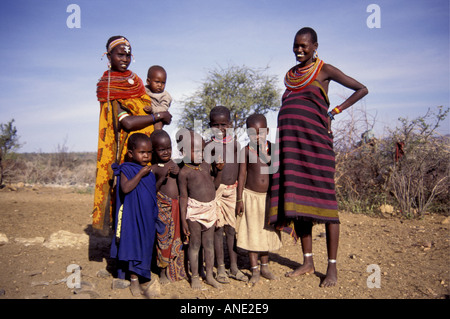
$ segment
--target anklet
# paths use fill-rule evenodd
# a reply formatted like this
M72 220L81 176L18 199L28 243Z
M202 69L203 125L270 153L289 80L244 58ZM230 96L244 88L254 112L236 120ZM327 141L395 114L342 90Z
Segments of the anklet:
M311 257L315 254L311 253L306 253L302 255L305 257Z
M328 263L333 263L333 264L337 262L336 259L328 259Z
M254 266L252 266L251 269L257 269L258 267L258 265Z
M260 264L260 266L268 266L270 264Z
M130 281L138 281L138 278L130 278Z

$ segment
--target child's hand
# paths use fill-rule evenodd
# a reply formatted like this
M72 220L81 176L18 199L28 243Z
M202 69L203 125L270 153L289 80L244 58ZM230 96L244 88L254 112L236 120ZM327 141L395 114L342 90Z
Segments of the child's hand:
M236 208L235 210L236 216L242 216L243 214L243 204L242 200L240 200L236 202Z
M225 164L222 157L219 154L217 160L215 164L216 168L220 171L223 169Z
M139 172L139 173L142 177L148 175L148 173L152 171L152 167L151 165L147 165L147 166L142 167Z
M186 220L182 220L182 226L183 232L186 237L190 236L189 226L188 225Z
M180 170L179 166L176 163L172 162L168 169L168 175L170 174L174 175L178 175L178 174Z

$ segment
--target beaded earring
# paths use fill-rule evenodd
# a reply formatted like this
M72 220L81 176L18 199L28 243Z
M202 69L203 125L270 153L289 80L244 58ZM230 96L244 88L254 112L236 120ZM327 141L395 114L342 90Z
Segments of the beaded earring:
M313 56L314 59L317 59L318 57L317 49L316 51L315 49Z

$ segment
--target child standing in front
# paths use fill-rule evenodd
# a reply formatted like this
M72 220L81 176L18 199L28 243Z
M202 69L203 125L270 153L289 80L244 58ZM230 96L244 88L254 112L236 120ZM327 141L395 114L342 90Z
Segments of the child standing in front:
M223 235L225 231L226 240L230 262L230 271L229 276L237 280L248 281L248 277L239 270L237 264L237 253L235 249L236 239L236 235L235 231L236 221L235 209L236 205L236 193L239 168L238 158L240 149L239 143L232 134L231 114L228 108L224 106L215 106L210 113L210 125L214 135L211 142L208 143L208 151L205 151L206 156L212 155L213 158L222 159L224 164L220 185L216 182L216 198L219 208L219 214L215 234L215 253L217 265L217 280L221 283L229 283L228 275L225 268L224 253ZM212 160L206 160L211 163L220 162Z
M116 259L117 265L118 277L124 279L129 277L131 282L130 289L134 296L138 296L142 293L140 282L151 281L151 264L153 248L156 231L160 233L164 231L163 227L158 221L158 210L156 198L156 192L155 177L151 171L152 145L149 137L141 133L134 133L128 140L128 157L132 160L119 165L113 163L113 170L117 178L117 206L115 220L115 230L111 247L111 257Z
M181 135L177 145L182 147L184 165L181 169L178 178L180 194L180 207L182 226L185 235L189 240L188 256L191 272L191 287L196 290L200 290L202 287L199 275L199 256L200 248L203 247L206 267L206 283L216 288L222 287L216 280L213 275L214 259L214 236L215 226L217 219L217 204L215 198L215 191L214 178L211 174L211 165L203 160L203 152L205 143L202 137L196 133L185 130L185 134ZM216 176L220 179L220 171Z
M160 269L160 283L165 284L186 278L183 245L181 238L180 216L179 209L179 191L177 181L178 174L180 170L178 166L172 159L172 144L169 134L163 130L156 130L151 136L154 163L152 172L155 174L156 179L157 199L159 211L159 218L166 226L166 231L162 234L157 234L157 264Z
M237 194L236 213L240 219L236 230L237 234L237 247L248 251L252 274L250 283L255 284L259 281L261 275L266 279L273 280L278 278L270 272L268 263L269 259L268 252L278 250L282 245L279 231L268 225L267 203L268 199L268 192L270 184L270 177L268 169L268 164L270 163L271 145L267 140L267 135L268 131L266 117L261 114L254 114L249 116L246 122L248 135L250 139L250 143L241 151L243 160L240 164L239 173ZM258 265L258 254L261 260L260 267Z
M160 112L167 112L170 106L172 101L172 97L165 89L166 82L167 78L167 73L163 67L156 65L149 67L147 78L146 93L150 96L151 100L151 107L144 108L145 111L150 114L157 114ZM161 122L155 122L155 130L162 129L164 124Z

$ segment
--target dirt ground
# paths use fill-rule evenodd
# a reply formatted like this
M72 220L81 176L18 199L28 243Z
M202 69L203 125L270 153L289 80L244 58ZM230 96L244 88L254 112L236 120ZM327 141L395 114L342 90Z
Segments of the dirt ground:
M270 268L280 279L276 281L261 280L256 286L233 280L220 290L205 285L202 291L192 291L188 281L184 280L160 287L160 296L155 299L384 299L448 299L450 278L449 229L448 216L429 215L421 220L407 220L392 216L372 218L361 214L351 214L341 212L341 232L338 259L338 285L329 289L319 287L327 266L326 247L323 225L315 226L313 248L316 270L316 274L287 279L284 274L299 265L302 261L300 245L283 233L283 248L270 255ZM146 298L132 296L128 288L112 289L113 278L108 271L109 239L93 235L91 229L91 211L93 195L83 189L35 186L7 187L0 189L0 299L77 299L81 298L110 299ZM78 241L67 244L51 245L52 234L65 231L78 237ZM239 265L245 274L250 275L248 257L243 253L239 258ZM70 288L77 273L81 275L81 288ZM79 272L67 269L72 264L81 266Z

